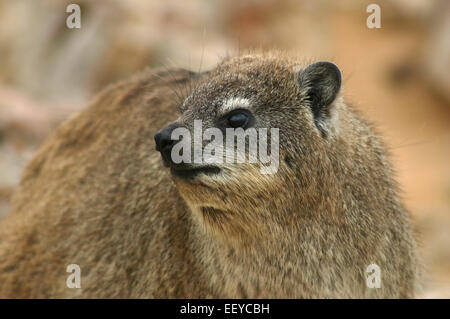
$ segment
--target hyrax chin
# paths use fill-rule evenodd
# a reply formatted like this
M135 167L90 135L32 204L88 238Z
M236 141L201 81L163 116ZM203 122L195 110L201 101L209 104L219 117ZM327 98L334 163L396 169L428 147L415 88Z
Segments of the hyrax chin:
M381 141L368 123L344 102L341 91L341 73L337 66L329 62L308 63L276 53L246 55L225 60L210 72L196 73L177 69L144 73L132 80L115 85L102 92L89 108L64 123L43 146L26 168L14 199L12 212L0 226L0 297L279 297L284 298L413 297L417 282L417 256L408 215L399 200L393 173ZM223 152L206 152L212 128L226 136L229 128L258 131L257 137L244 135L244 150L226 144ZM177 161L174 149L180 146L174 138L176 128L187 134L182 137L184 148L178 155L189 160L200 152L202 161ZM80 288L68 288L67 266L73 264L80 266ZM267 145L266 155L258 148L256 159L250 160L252 147ZM196 125L200 127L203 139L196 139ZM234 151L232 161L225 149ZM186 93L182 101L176 100L182 92Z

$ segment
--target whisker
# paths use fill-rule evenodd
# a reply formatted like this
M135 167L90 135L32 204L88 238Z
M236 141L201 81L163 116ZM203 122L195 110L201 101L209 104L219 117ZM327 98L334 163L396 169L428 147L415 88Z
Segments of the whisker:
M181 90L183 98L184 101L187 98L188 94L187 84L185 82L184 84L180 84L181 86ZM170 59L172 58L167 58L167 60L171 63L174 68L178 68L177 67L176 63L172 60Z
M174 88L171 83L171 85L169 85L169 87L176 96L178 99L179 100L175 100L172 102L176 102L174 103L179 104L182 100L181 96L179 94ZM158 72L154 72L151 74L157 77L162 80L164 80L164 78L158 74L156 73Z
M180 103L182 103L184 101L185 97L183 95L183 91L181 87L180 89L179 83L177 81L170 68L162 62L163 67L164 66L171 77L174 83L174 84L178 90L179 93L178 96L180 99Z
M430 141L419 141L417 142L408 143L404 144L399 144L401 145L391 147L391 149L397 149L407 147L419 145L422 145L430 143Z

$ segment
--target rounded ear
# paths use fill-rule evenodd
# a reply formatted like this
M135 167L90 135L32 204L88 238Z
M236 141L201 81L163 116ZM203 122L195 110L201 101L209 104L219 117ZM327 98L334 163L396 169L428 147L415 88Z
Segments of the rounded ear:
M335 99L341 87L341 73L338 67L333 63L325 61L319 61L308 66L299 73L298 82L302 95L304 95L309 102L312 112L314 116L314 120L319 129L323 132L324 126L322 122L327 120L330 114L329 107Z

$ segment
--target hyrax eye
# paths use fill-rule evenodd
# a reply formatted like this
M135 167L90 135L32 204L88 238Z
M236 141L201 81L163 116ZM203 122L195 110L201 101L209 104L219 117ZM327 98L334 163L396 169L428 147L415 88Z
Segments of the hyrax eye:
M235 114L231 114L228 118L228 123L230 127L234 128L245 127L247 124L249 120L249 116L247 114L243 113L233 113Z

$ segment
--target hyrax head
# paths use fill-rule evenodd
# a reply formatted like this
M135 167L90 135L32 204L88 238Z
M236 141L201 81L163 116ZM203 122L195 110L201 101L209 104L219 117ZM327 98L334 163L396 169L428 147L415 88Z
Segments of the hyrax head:
M341 75L337 66L329 62L318 62L306 65L298 61L278 55L248 55L224 61L203 80L186 99L181 107L182 114L177 120L155 134L156 149L161 152L163 160L169 168L180 193L191 207L208 207L228 211L234 211L250 206L267 205L268 201L281 197L299 182L304 184L315 180L311 169L320 170L320 150L334 134L336 101L341 85Z

